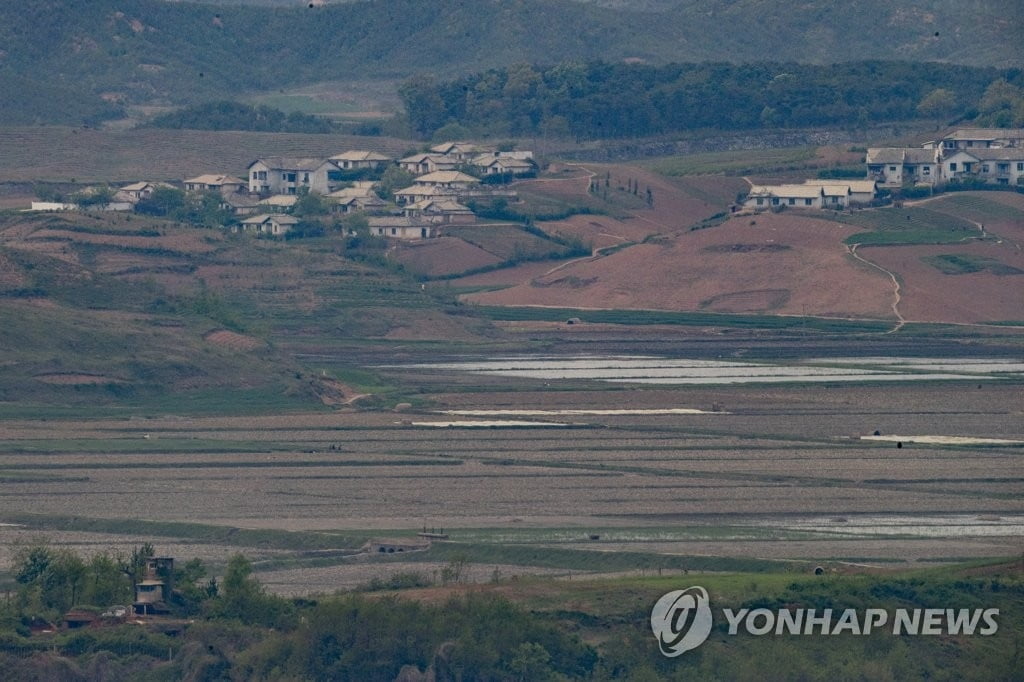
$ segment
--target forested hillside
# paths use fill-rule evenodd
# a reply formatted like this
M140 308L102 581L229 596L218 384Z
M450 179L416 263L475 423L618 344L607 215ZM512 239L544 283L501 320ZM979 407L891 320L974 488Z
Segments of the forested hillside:
M784 2L649 2L641 4L583 3L566 0L434 0L385 0L287 8L168 2L164 0L28 0L0 3L0 89L21 94L0 103L0 122L78 122L110 116L122 103L185 103L309 82L353 78L403 78L428 71L447 77L523 62L551 64L570 59L641 60L651 63L776 59L816 63L871 59L931 60L980 65L1017 66L1024 62L1020 40L1021 10L1013 3L985 0L965 4L951 0L871 0L859 3L806 2L796 12Z

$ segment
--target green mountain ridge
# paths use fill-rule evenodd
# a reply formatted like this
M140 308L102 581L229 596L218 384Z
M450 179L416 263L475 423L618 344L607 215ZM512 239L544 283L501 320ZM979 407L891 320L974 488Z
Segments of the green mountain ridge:
M796 11L780 0L765 2L717 0L705 3L654 1L626 6L619 2L583 3L570 0L373 0L311 8L182 3L163 0L28 0L0 5L0 88L21 95L0 104L0 122L78 122L92 114L101 119L111 106L126 103L177 104L248 91L260 91L325 80L397 78L428 72L447 77L520 62L550 64L569 59L640 60L649 62L750 61L765 59L826 63L866 59L937 61L1008 67L1024 65L1024 49L1020 45L1021 8L993 0L909 0L893 4L879 0L838 5L822 0L807 1ZM54 92L65 92L76 101L73 112L53 105Z

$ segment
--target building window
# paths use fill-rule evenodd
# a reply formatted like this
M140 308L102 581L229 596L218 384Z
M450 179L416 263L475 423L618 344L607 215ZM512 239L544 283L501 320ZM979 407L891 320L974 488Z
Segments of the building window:
M1005 173L1009 172L1009 164L1007 163L1001 163L997 164L997 171L1000 173Z
M952 161L949 165L949 171L952 172L956 172L957 170L957 163L953 162Z
M394 235L392 236L397 235L397 228L391 228L391 234Z
M1019 172L1024 172L1024 162L1020 162L1016 164L1016 170Z
M997 182L998 184L1007 185L1009 184L1008 178L997 178Z
M306 173L304 173L303 180L303 182L308 184L309 182L309 176L308 172Z
M775 197L772 197L772 205L778 205L781 203L780 202L779 198Z
M922 167L922 175L926 176L930 176L930 166L927 166L927 165Z
M973 141L969 140L968 140L966 144L967 147L973 147Z
M812 204L812 199L811 199L807 198L809 199L804 199L804 205L807 206L811 206Z
M756 205L761 206L763 205L764 201L764 199L762 198L757 198L756 201Z
M889 171L894 173L897 171L897 167L895 166L889 166Z
M990 168L989 164L982 164L982 172L984 173L988 173L990 172Z
M795 198L789 198L788 200L788 204L791 205L795 205L796 201Z

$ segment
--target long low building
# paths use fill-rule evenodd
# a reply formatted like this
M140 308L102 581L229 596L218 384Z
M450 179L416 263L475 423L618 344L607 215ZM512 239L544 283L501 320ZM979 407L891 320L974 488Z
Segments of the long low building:
M413 240L433 238L438 235L437 227L420 219L404 216L389 216L385 217L368 217L369 230L372 235L392 239Z
M872 181L807 180L804 184L765 185L752 187L743 203L744 208L756 210L768 210L774 208L786 207L812 209L840 209L855 205L869 204L876 197L876 183Z

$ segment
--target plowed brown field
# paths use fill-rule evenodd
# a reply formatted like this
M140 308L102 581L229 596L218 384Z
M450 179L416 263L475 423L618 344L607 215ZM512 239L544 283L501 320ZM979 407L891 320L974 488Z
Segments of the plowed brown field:
M1024 254L1006 245L993 242L976 243L971 244L876 248L861 247L858 251L863 257L899 275L901 282L900 312L908 321L962 322L1017 321L1024 320ZM924 259L944 255L981 259L1008 267L1006 274L998 274L990 269L962 274L947 274Z
M885 318L891 317L892 284L883 274L851 259L841 241L854 229L814 218L780 214L737 218L715 228L668 237L658 243L642 244L593 261L581 261L503 291L472 294L466 298L474 302L503 305L539 305L563 307L694 310Z

